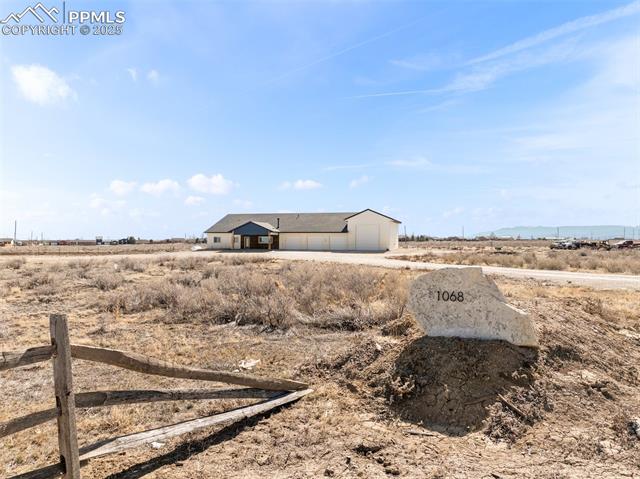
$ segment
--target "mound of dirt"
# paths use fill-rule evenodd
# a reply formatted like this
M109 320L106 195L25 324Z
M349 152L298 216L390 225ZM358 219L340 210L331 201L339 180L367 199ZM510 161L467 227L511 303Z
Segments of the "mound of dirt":
M487 434L494 440L514 440L531 424L541 418L544 410L549 408L544 390L536 384L533 366L537 363L537 350L518 347L504 341L433 337L424 336L399 343L382 345L370 340L365 341L325 363L319 368L333 371L348 389L362 393L370 393L384 400L391 414L449 435L464 435L485 425Z

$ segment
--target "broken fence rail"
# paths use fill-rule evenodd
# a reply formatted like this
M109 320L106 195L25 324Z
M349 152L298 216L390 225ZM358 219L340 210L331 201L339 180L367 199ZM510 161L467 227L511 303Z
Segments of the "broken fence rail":
M57 418L60 455L61 462L19 475L13 478L32 479L47 478L63 475L67 478L80 478L80 467L90 459L125 450L212 426L258 415L298 399L313 391L304 383L286 379L260 377L251 375L181 366L135 353L96 347L70 344L66 317L62 315L50 315L51 345L31 348L20 352L0 352L0 371L54 359L54 383L56 394L56 407L32 413L0 424L0 438L19 432ZM184 400L201 400L206 399L264 399L264 401L222 413L190 420L141 432L104 440L88 446L78 447L75 420L75 408L86 408L150 402ZM231 389L136 390L85 392L74 394L72 380L71 358L99 362L143 373L178 378L223 382L246 387Z

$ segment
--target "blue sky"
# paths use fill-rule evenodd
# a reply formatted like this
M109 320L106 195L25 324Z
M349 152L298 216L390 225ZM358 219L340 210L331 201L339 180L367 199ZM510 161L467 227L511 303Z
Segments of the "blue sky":
M0 236L11 236L17 218L20 236L72 237L157 237L197 235L227 212L379 210L401 220L409 232L443 235L477 232L518 225L640 224L640 3L610 2L266 2L67 2L67 8L125 10L127 19L121 36L0 36ZM3 2L0 16L25 9L26 2Z

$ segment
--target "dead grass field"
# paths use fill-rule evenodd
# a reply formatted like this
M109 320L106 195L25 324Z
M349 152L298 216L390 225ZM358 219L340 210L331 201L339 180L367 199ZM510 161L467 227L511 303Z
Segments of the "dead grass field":
M185 243L163 243L160 242L152 244L100 245L65 245L55 246L49 245L19 246L15 247L9 246L0 247L0 257L5 256L43 255L78 256L82 255L84 256L105 255L157 253L169 252L188 251L195 244Z
M417 272L344 265L276 261L254 257L106 258L82 260L0 259L0 352L48 343L48 313L67 313L73 342L129 350L183 364L238 369L241 360L259 359L254 374L296 378L310 383L316 392L291 406L264 417L167 441L158 449L146 447L92 461L82 470L85 478L326 477L537 477L637 477L640 470L640 443L629 422L640 415L640 297L632 290L601 291L497 278L498 285L513 304L532 313L543 345L538 353L504 343L422 337L405 307L408 282ZM80 444L218 412L246 403L239 401L185 401L78 410ZM41 363L0 374L3 396L0 421L53 406L51 364ZM54 422L0 439L0 469L2 477L24 472L58 460ZM200 382L149 376L93 363L74 361L75 390L204 387Z
M640 274L640 249L612 250L593 250L589 249L569 250L553 250L549 249L550 241L530 240L498 240L494 241L437 241L401 243L402 247L393 255L394 259L451 264L496 266L545 270L574 271L586 271L612 273Z

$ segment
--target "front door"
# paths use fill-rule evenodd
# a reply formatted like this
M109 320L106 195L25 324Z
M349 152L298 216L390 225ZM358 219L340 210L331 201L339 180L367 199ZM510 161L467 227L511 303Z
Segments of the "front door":
M244 239L244 248L246 249L250 249L251 245L250 238L249 236L245 236Z

